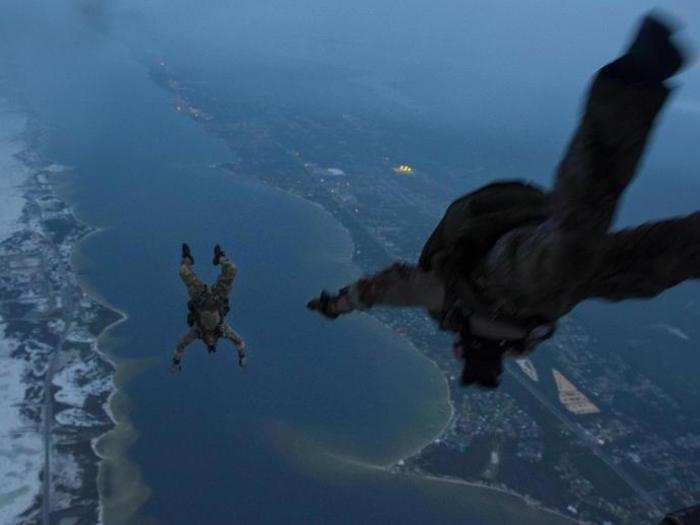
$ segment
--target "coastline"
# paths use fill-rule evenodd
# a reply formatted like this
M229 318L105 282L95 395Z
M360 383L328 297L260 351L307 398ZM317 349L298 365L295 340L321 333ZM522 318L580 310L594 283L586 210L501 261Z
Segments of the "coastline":
M128 449L138 437L138 433L128 418L129 400L123 386L142 368L139 363L125 361L117 358L105 349L110 332L130 319L128 313L108 301L79 271L81 258L85 257L82 247L94 237L107 231L109 227L95 227L75 243L71 255L71 264L76 270L77 281L82 291L99 305L118 315L116 320L106 325L97 336L93 344L93 351L113 368L113 386L104 405L104 409L113 426L91 441L91 447L95 455L99 460L96 482L99 497L98 508L99 523L123 523L136 513L150 496L150 489L143 482L138 465L129 460L126 453ZM112 489L118 482L114 480L128 481L131 490L123 496L124 492Z
M437 362L424 352L408 337L399 333L390 325L377 316L367 312L367 315L387 329L391 331L417 354L436 368L442 379L445 390L445 399L449 407L449 415L444 423L431 438L427 439L412 451L384 464L373 463L338 454L327 452L328 456L338 461L361 468L376 470L394 475L411 476L427 481L465 486L508 496L516 499L533 509L547 513L567 520L572 523L585 523L566 515L555 509L547 507L535 500L510 488L497 486L482 482L447 476L443 477L430 474L417 469L403 469L403 462L420 455L426 449L432 444L446 436L454 421L455 407L449 380L449 374L440 368ZM323 205L291 190L272 185L265 181L247 174L246 178L256 183L263 184L269 188L286 196L298 199L324 212L347 234L350 241L352 250L349 259L355 269L362 271L361 263L356 257L355 243L350 230L342 223Z
M12 522L30 519L45 523L55 520L87 520L104 523L105 498L100 485L105 462L115 458L104 454L101 442L125 424L125 419L117 409L124 366L104 349L104 342L110 331L128 319L128 314L108 303L79 276L76 265L82 243L103 229L91 227L77 216L74 204L59 190L65 181L60 179L73 169L54 163L42 153L42 124L21 103L3 111L15 113L20 124L12 123L9 132L3 131L6 154L1 158L8 175L5 197L12 206L3 216L2 251L8 261L3 265L6 272L2 288L4 302L1 314L3 336L0 342L3 349L19 349L2 356L14 369L26 360L28 366L16 371L16 384L9 384L22 397L13 402L20 410L15 416L8 406L2 410L8 432L17 425L25 429L5 445L22 459L21 443L38 439L31 465L27 465L22 480L13 481L2 505L0 514ZM0 474L12 477L13 462L6 462Z
M389 473L410 476L416 476L422 479L437 482L459 484L510 496L516 498L532 508L565 518L570 521L577 522L570 517L544 506L528 497L505 487L499 487L480 482L457 478L442 477L402 468L405 461L420 455L430 446L446 436L453 424L456 411L448 371L442 369L438 363L427 353L421 350L411 338L398 332L395 327L370 311L367 315L377 322L384 328L389 330L414 352L432 366L440 376L444 387L444 402L449 406L449 412L444 422L432 435L410 451L384 464L376 464L329 453L329 455L339 460L368 468L378 469ZM290 188L286 188L271 181L242 171L235 174L254 183L260 184L289 198L295 198L322 211L342 229L349 241L349 251L346 262L350 263L358 273L367 272L358 256L357 243L350 228L345 224L324 204ZM198 122L205 131L224 140L217 132L201 122ZM167 91L178 93L170 86L160 86ZM229 171L218 167L224 172Z
M358 467L381 471L392 474L418 478L427 481L465 486L500 494L517 499L528 507L566 520L572 523L584 523L553 508L548 507L538 501L505 486L497 486L482 482L447 476L443 477L424 472L419 469L404 468L403 463L422 454L426 449L446 436L453 425L456 412L448 371L442 369L436 361L418 347L411 338L398 332L391 324L384 321L381 317L370 312L364 312L386 329L389 330L414 352L435 367L441 378L445 389L445 400L449 408L449 416L431 438L426 438L422 444L414 448L411 452L404 454L384 464L379 464L356 459L327 451L328 456L345 463ZM348 260L357 271L364 272L361 262L357 256L356 243L350 229L343 223L323 204L293 190L281 187L256 176L240 173L245 178L255 183L261 184L288 197L295 198L324 212L346 233L351 244L351 251Z
M327 456L344 463L358 468L374 470L397 476L414 477L428 481L469 487L501 494L518 500L530 508L550 514L565 519L571 523L584 524L589 523L577 520L553 508L547 507L538 501L505 486L499 486L479 481L473 481L451 476L439 476L425 472L418 468L409 469L401 467L399 462L387 465L378 464L356 459L348 456L327 452ZM409 458L414 456L405 456Z
M406 326L406 321L413 325L413 319L399 318L389 319L380 312L368 312L369 317L391 332L405 344L409 345L415 353L435 367L441 378L444 390L443 402L449 406L444 422L429 436L420 435L421 443L396 457L380 463L364 462L330 453L331 457L387 472L409 476L433 482L459 484L515 498L529 508L562 518L570 522L581 522L526 495L504 486L495 486L481 481L432 475L417 468L412 468L409 460L419 457L432 445L439 443L450 435L450 430L454 428L456 411L451 372L448 361L436 358L430 349L424 346L430 343L420 339L414 339L412 332L406 333L400 328ZM370 272L378 264L374 256L378 255L377 247L381 248L382 257L397 258L386 251L380 240L370 237L369 244L356 238L357 232L343 220L344 215L332 202L328 206L320 194L298 191L294 184L286 184L277 181L274 177L258 175L245 169L233 169L228 165L214 165L229 177L233 175L265 186L284 195L295 198L320 210L338 225L347 235L351 244L347 259L340 262L350 264L357 273ZM193 116L192 119L209 133L227 142L226 135L221 134L210 122L209 118L201 120ZM188 103L185 97L177 91L178 82L158 83L164 89L180 97L180 101L186 108ZM366 230L362 225L357 224L361 231ZM376 249L366 250L369 246ZM364 252L371 252L370 257Z
M438 363L425 352L420 349L412 339L403 334L399 334L393 326L378 316L369 311L367 315L384 328L390 331L414 352L418 356L435 368L434 372L439 374L445 390L442 399L449 409L445 420L434 433L421 444L413 448L411 452L402 454L388 463L387 467L395 466L407 459L418 455L430 445L445 436L454 421L455 407L449 380L449 374L440 367ZM341 229L347 238L349 247L346 255L347 259L344 263L349 263L357 273L361 274L368 271L363 265L359 256L358 243L351 229L324 204L290 188L277 184L273 180L248 173L244 170L235 174L254 183L262 185L288 198L296 199L321 211ZM190 109L189 113L185 113L207 134L215 137L222 141L232 150L225 137L209 124L214 119L197 108L190 107L186 95L179 92L179 85L176 79L170 78L168 69L162 62L159 67L160 71L157 75L151 74L154 83L167 93L174 95L183 106ZM224 165L214 165L215 168L230 177L231 171ZM163 83L157 76L163 73L169 81Z
M445 436L450 428L453 424L456 411L451 389L447 373L442 370L436 361L432 359L418 348L409 338L393 330L396 336L400 338L417 353L429 361L438 371L442 379L446 393L445 396L449 409L449 415L444 424L435 434L431 439L415 449L411 452L400 457L396 460L386 465L386 468L393 468L402 465L406 460L419 455L428 447ZM393 328L383 323L388 328Z
M338 474L339 466L354 469L358 472L371 472L380 473L392 479L407 481L415 480L425 483L446 484L457 487L467 487L487 494L508 498L509 502L520 505L537 512L542 512L554 517L563 519L570 523L589 525L589 522L578 520L527 496L505 486L494 485L479 481L472 481L455 477L434 475L416 468L402 468L395 465L387 465L361 459L342 453L338 453L328 449L309 436L306 431L283 423L272 423L267 431L277 446L296 461L300 468L306 469L312 475L327 478L329 482L333 482ZM472 493L472 497L482 498L484 494Z
M389 330L417 355L435 369L440 376L444 386L445 392L443 399L449 408L449 414L444 422L434 434L420 445L416 447L409 453L403 454L385 464L377 466L387 469L395 467L404 461L420 454L429 446L446 435L453 422L455 411L455 407L447 373L441 369L437 362L424 352L408 337L397 332L394 327L383 321L380 317L369 312L362 312L386 329ZM347 262L351 263L354 269L361 273L364 271L360 261L356 256L356 244L350 229L333 215L323 204L312 200L291 190L275 186L254 176L246 176L249 180L262 185L287 197L297 199L308 205L315 207L327 215L329 219L334 221L347 236L350 249Z
M473 487L481 489L488 490L515 498L521 501L530 507L539 511L548 513L576 524L586 524L588 523L577 520L554 509L547 507L536 501L534 501L530 498L506 487L498 487L480 482L470 481L461 478L451 477L444 477L432 475L422 472L418 474L421 478L436 482Z

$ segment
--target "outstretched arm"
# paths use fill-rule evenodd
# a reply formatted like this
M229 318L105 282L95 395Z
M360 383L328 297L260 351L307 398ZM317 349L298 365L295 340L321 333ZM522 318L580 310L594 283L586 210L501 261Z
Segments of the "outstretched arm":
M330 296L324 292L321 296L310 301L307 305L308 309L316 310L328 317L333 318L357 309L362 310L370 309L375 305L382 305L400 307L423 307L431 311L440 311L443 306L445 290L442 281L433 273L424 271L412 265L396 263L372 276L361 279L343 288L338 295Z
M195 328L191 328L181 339L177 345L174 353L172 357L172 361L171 372L177 372L181 370L181 362L186 348L199 337L197 330Z
M237 350L239 359L239 365L244 366L246 358L246 346L240 335L227 323L223 323L221 328L222 332L222 337L228 340L234 345Z

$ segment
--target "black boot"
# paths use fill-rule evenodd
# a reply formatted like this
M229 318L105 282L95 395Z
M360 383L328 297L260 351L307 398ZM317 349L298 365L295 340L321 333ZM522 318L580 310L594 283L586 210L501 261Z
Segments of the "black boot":
M629 83L638 83L643 82L660 83L674 75L682 68L685 61L684 53L670 40L675 28L669 23L655 15L647 15L643 20L633 41L624 55L607 66L603 70L607 76Z
M326 317L330 319L336 319L340 314L332 310L331 309L330 305L332 298L328 292L324 290L318 298L313 299L307 303L307 308L311 310L317 311Z
M191 251L189 245L183 242L182 247L182 258L184 259L188 259L191 265L194 265L194 259L191 253Z
M461 340L464 363L461 379L462 386L475 385L480 388L489 389L496 389L500 383L500 377L503 372L503 358L507 348L499 341L470 336Z
M225 257L225 252L221 249L220 245L217 244L214 248L214 253L213 264L215 265L219 265L221 258Z

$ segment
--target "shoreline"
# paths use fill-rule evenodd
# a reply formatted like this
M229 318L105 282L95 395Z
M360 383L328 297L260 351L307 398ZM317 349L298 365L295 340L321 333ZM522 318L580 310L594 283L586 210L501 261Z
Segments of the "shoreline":
M92 451L98 459L97 476L95 480L98 496L98 523L104 524L106 515L110 521L120 522L124 521L114 517L110 519L109 514L115 510L107 508L114 506L110 497L106 494L110 476L128 475L135 486L135 490L142 491L143 496L128 496L126 501L120 500L119 504L129 509L125 512L130 516L137 512L149 496L150 490L143 482L140 473L140 468L126 457L126 451L139 434L129 420L124 405L128 405L128 397L122 387L132 374L133 368L104 349L105 340L114 329L129 320L129 314L107 300L87 279L79 270L81 257L86 258L82 248L92 238L109 230L109 227L91 227L91 230L77 241L72 248L70 258L77 282L83 293L104 308L118 315L117 319L104 327L96 337L90 348L113 369L112 388L103 408L113 426L92 440L90 444Z
M38 493L32 504L23 511L46 523L53 519L83 519L89 515L99 523L104 523L104 500L99 480L104 458L98 445L106 435L122 424L122 419L114 409L114 401L119 395L119 385L115 378L122 373L120 362L103 349L104 338L114 328L128 319L127 313L112 305L80 278L77 262L83 242L102 230L82 220L78 215L76 204L62 189L74 185L72 168L57 163L43 151L43 125L27 107L7 110L22 119L21 128L7 139L16 145L9 150L8 158L18 170L17 180L9 179L16 191L8 196L14 200L18 217L10 222L5 218L10 234L24 235L35 245L24 246L21 240L9 248L12 257L26 258L28 262L8 266L9 283L25 289L27 303L35 318L29 320L38 327L26 336L38 348L28 354L28 359L47 362L42 376L30 375L43 385L40 413L34 423L40 431L43 446ZM23 376L25 403L34 384ZM56 338L56 343L42 345L49 336ZM66 431L73 440L65 442Z
M577 524L585 524L588 522L582 522L564 514L554 509L545 506L538 502L533 500L527 496L519 493L506 487L499 487L476 481L469 481L461 478L451 477L442 477L428 474L419 471L413 475L419 475L422 479L426 479L435 482L467 486L491 491L506 495L520 500L528 506L542 512L544 512L566 519ZM403 475L411 475L408 472Z
M402 343L408 345L414 353L431 365L441 377L445 390L443 399L449 408L449 414L433 435L407 454L403 454L386 465L394 466L407 459L418 455L429 446L446 434L454 419L455 407L448 376L428 354L420 350L412 340L404 335L398 334L392 326L381 320L378 316L368 313L369 317L400 339ZM288 198L296 199L321 211L341 229L347 236L349 243L347 262L360 274L366 272L358 258L357 243L350 228L337 217L324 204L299 193L252 174L243 171L235 173L244 179L256 184L259 184ZM210 135L223 142L227 148L231 148L226 139L204 121L193 119L195 123L206 135ZM155 85L170 95L181 96L171 84L163 84L155 80ZM221 165L212 165L211 167L223 174L226 178L231 177L232 173L229 169ZM183 102L187 102L184 97Z
M435 371L425 370L429 373L438 372L441 378L444 390L436 400L441 403L446 403L449 408L446 412L444 421L427 437L418 440L419 444L381 464L357 460L330 452L327 454L336 460L390 473L414 477L434 482L449 482L505 495L517 499L528 507L567 519L571 521L570 517L536 503L533 499L504 487L499 487L459 478L446 479L419 471L409 472L408 469L401 470L401 462L420 455L427 448L447 435L454 421L456 410L449 373L441 368L436 360L432 359L428 353L420 349L409 336L397 333L390 323L384 321L378 316L369 313L369 317L384 329L388 329L394 337L398 336L402 344L408 344L414 353L435 367ZM310 205L323 213L328 219L332 220L347 237L349 242L348 248L338 260L360 275L371 270L363 265L357 250L358 244L355 233L323 202L305 194L283 186L273 179L259 176L246 170L234 171L223 165L210 165L209 167L218 170L227 178L234 176L250 183L263 186L282 196L297 200L305 205ZM226 138L205 123L194 119L196 124L207 134L216 137L229 147ZM174 87L155 81L157 85L167 93L179 95Z
M401 462L421 454L425 449L445 435L453 422L455 411L455 407L448 376L431 357L418 348L413 341L404 335L398 333L393 327L370 312L362 312L398 338L416 354L436 369L442 380L445 390L445 399L449 409L449 414L445 422L433 436L408 454L404 454L382 466L384 468L390 468L396 466ZM356 246L351 230L331 213L323 204L309 199L292 191L271 184L252 175L243 175L246 179L269 188L286 196L298 199L307 204L317 208L324 213L332 220L347 234L350 245L350 254L347 261L362 274L364 270L356 257Z
M111 387L106 400L100 407L112 425L101 434L91 439L89 445L92 452L97 461L97 474L93 480L97 495L97 509L98 523L105 524L105 518L109 513L106 509L109 505L109 497L104 494L108 468L115 468L118 476L122 469L131 471L130 479L137 490L142 490L144 494L149 494L149 488L143 484L139 469L125 457L125 452L136 437L136 432L127 417L126 411L118 407L127 403L127 397L123 390L123 384L132 374L132 366L113 355L104 348L105 340L114 329L129 320L129 314L107 300L87 279L81 271L81 258L88 260L83 251L83 246L94 237L109 230L109 226L95 226L82 219L79 212L79 205L72 196L72 189L76 183L74 179L75 175L69 166L68 171L52 171L46 180L52 191L65 205L75 220L78 227L82 227L86 230L69 244L67 261L76 284L82 294L89 300L117 317L102 328L90 343L90 349L111 371L110 377ZM137 511L144 502L144 498L133 496L133 500L118 502L130 508L129 515ZM39 147L29 141L27 145L29 150L35 152L42 158ZM116 439L116 443L106 444L111 439ZM59 174L64 176L61 180L55 177Z
M455 407L448 374L441 369L437 362L424 352L419 349L409 337L398 333L389 324L382 321L379 317L365 313L384 328L389 330L413 351L436 368L441 377L445 390L445 398L449 407L449 417L431 439L427 440L411 452L403 455L385 464L378 464L328 452L328 455L338 461L348 463L358 467L376 470L396 475L413 476L423 480L440 483L447 483L485 490L515 498L530 508L556 516L578 524L586 523L566 515L555 509L547 507L524 494L519 493L506 487L499 487L482 482L447 476L443 477L429 474L419 470L402 470L402 462L418 456L428 447L446 435L454 420ZM362 272L362 268L355 256L356 252L356 244L352 236L350 229L337 219L323 204L309 199L292 191L271 184L266 181L251 175L243 175L246 179L258 183L283 194L298 199L319 209L329 216L348 236L351 244L352 250L349 260L354 267Z
M418 348L408 337L399 334L394 330L391 331L411 348L413 351L419 354L432 364L438 371L442 379L444 387L446 392L445 396L449 407L449 415L446 421L433 437L433 438L411 452L402 456L385 466L388 468L399 466L404 462L409 459L419 455L429 446L442 438L446 434L453 423L456 410L448 377L439 366L436 361L432 359ZM391 330L391 327L379 321L382 324Z
M108 363L113 369L113 386L103 407L108 417L114 426L92 440L90 445L95 456L99 458L97 482L98 500L98 523L104 523L104 504L100 481L103 465L107 458L100 450L100 445L108 434L117 429L121 424L114 412L113 406L114 400L120 391L115 379L120 367L116 359L107 352L101 348L101 341L110 331L128 320L128 313L114 306L92 288L80 274L76 271L76 279L81 290L95 302L119 315L118 319L106 325L96 337L95 341L91 344L91 349L104 361ZM95 228L76 242L71 251L71 262L74 267L75 259L80 256L80 247L91 237L102 232L106 228Z
M484 482L476 481L472 481L461 478L450 476L439 476L427 473L419 469L412 470L397 468L393 465L388 466L355 459L348 456L327 452L327 455L335 460L360 468L380 471L388 474L409 477L414 477L433 482L464 486L497 493L516 499L523 503L530 508L560 517L577 524L585 524L587 523L566 515L555 509L548 507L524 494L519 493L516 491L507 487L496 486Z
M378 469L395 474L410 475L426 480L436 482L458 484L509 496L517 499L529 507L552 515L561 517L573 523L583 523L553 508L549 508L527 496L506 487L498 487L481 482L458 478L436 476L420 471L411 471L403 468L404 462L421 455L426 449L446 436L455 421L456 410L449 372L445 370L426 352L420 349L408 335L398 333L390 324L370 312L365 312L369 317L396 336L414 352L433 366L442 379L444 390L444 400L450 409L444 422L430 438L426 438L423 442L408 452L404 453L384 464L377 464L349 458L330 453L337 460L349 462L369 468ZM350 243L348 257L344 261L361 274L372 270L364 268L358 256L356 239L351 229L323 203L304 194L282 186L271 180L243 171L235 171L236 176L256 184L260 184L287 197L294 198L323 212L330 220L334 221L347 236ZM213 135L226 143L226 139L204 123L196 121L203 129L205 133ZM235 173L223 166L215 167L227 176L231 176ZM166 92L178 94L174 89L161 86Z

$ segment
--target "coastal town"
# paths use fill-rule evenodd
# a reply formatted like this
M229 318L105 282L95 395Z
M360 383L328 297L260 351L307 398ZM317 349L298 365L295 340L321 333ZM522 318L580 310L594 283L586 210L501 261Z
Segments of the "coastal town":
M462 389L458 379L461 364L452 357L450 336L439 332L423 312L380 309L371 313L439 365L449 386L453 413L446 432L418 454L400 461L392 469L395 473L422 474L461 480L518 495L530 503L587 523L656 523L666 510L690 505L700 496L700 419L681 410L664 388L612 352L601 357L586 326L573 317L564 321L557 336L530 358L509 362L503 386L496 392ZM393 260L413 260L451 196L447 183L464 184L452 170L431 166L426 158L420 171L407 162L411 145L396 139L390 146L380 130L358 116L344 115L337 122L303 121L293 115L275 120L261 107L256 117L237 118L237 108L208 96L205 88L178 76L163 62L151 72L156 81L173 92L178 107L209 130L227 141L238 160L218 166L233 177L252 177L320 204L351 231L356 248L353 260L368 273ZM475 167L470 184L486 183L485 174ZM653 407L653 418L640 418L639 407ZM686 430L681 437L673 430L681 419ZM427 175L433 168L444 173L441 180ZM682 328L670 327L677 336ZM354 155L348 144L362 155ZM337 148L326 147L330 140ZM208 115L203 121L195 115Z
M700 40L700 3L672 2L659 8L626 0L610 3L521 2L517 3L343 2L31 2L11 0L3 6L0 89L0 525L339 523L582 525L650 525L693 522L700 513L700 303L697 299L698 190L700 87L692 45ZM491 183L518 181L543 189L536 216L514 220L489 237L459 220L440 222L454 201ZM429 238L444 242L453 228L459 232L444 271L411 298L391 296L412 272ZM541 232L559 248L562 239L587 256L554 258L578 292L568 296L546 272L549 253L532 258ZM533 349L509 323L533 315ZM590 238L548 236L570 225L577 233L596 222L600 227ZM493 361L489 343L511 350L503 338L523 343L522 350ZM508 233L526 242L524 252L491 248ZM653 234L636 243L617 232L644 224ZM527 271L507 260L514 252L528 256ZM449 274L477 286L469 298ZM245 341L247 360L236 359L237 339ZM495 230L501 221L484 215L484 230ZM656 283L651 274L676 274L678 278ZM610 186L603 179L624 173L629 177ZM594 187L604 190L595 200L581 196ZM604 283L589 288L588 270ZM601 203L582 214L575 211L581 204ZM431 302L431 312L406 306ZM573 210L566 221L551 213Z
M69 168L49 163L41 158L33 141L40 136L31 120L15 108L4 112L5 126L0 140L4 171L2 193L5 203L0 230L0 357L3 371L0 375L0 388L5 399L2 421L0 476L3 486L3 505L0 511L0 522L57 523L97 522L100 518L100 502L97 481L100 458L95 448L99 438L113 427L107 401L113 392L114 365L99 351L97 340L106 328L122 319L121 315L100 303L84 291L71 260L76 244L93 230L78 220L73 211L56 193L55 182L71 175Z

